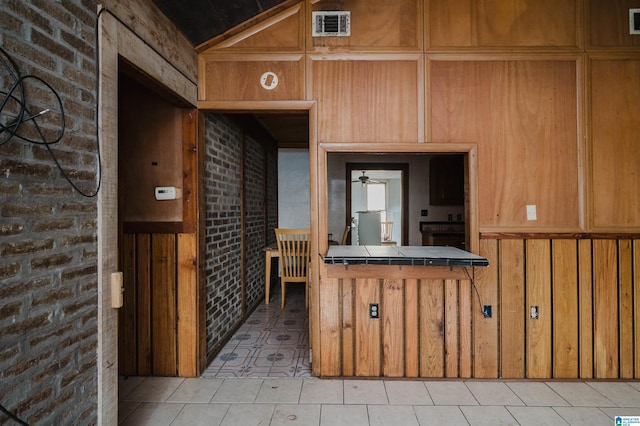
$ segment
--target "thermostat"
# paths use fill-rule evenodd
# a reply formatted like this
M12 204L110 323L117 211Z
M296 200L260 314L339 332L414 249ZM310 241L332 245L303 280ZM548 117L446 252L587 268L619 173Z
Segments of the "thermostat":
M180 197L180 189L173 187L155 187L155 196L156 200L160 201L165 200L174 200Z

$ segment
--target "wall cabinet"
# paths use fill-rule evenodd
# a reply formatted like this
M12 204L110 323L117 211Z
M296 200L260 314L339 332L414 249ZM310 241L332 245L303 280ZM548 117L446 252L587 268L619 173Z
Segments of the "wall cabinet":
M463 156L455 155L457 156L438 156L430 160L429 165L429 179L430 205L464 205L464 160Z

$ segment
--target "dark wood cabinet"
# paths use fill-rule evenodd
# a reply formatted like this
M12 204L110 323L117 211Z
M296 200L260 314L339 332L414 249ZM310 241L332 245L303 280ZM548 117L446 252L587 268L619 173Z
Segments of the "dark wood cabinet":
M431 159L429 163L429 179L430 205L464 205L464 158L461 154L453 156L438 156Z

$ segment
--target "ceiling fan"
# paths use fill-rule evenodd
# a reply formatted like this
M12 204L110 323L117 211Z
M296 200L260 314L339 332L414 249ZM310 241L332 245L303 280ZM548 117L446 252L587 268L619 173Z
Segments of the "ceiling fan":
M369 183L382 183L381 181L375 180L366 175L366 171L362 171L362 176L359 176L357 180L355 180L351 181L355 183L360 181L363 186Z

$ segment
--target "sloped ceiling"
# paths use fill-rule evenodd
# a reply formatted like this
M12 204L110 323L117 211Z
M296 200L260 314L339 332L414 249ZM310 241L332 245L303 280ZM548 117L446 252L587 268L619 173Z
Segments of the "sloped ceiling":
M287 0L152 0L159 9L169 18L195 47L252 18L265 11L286 1Z

